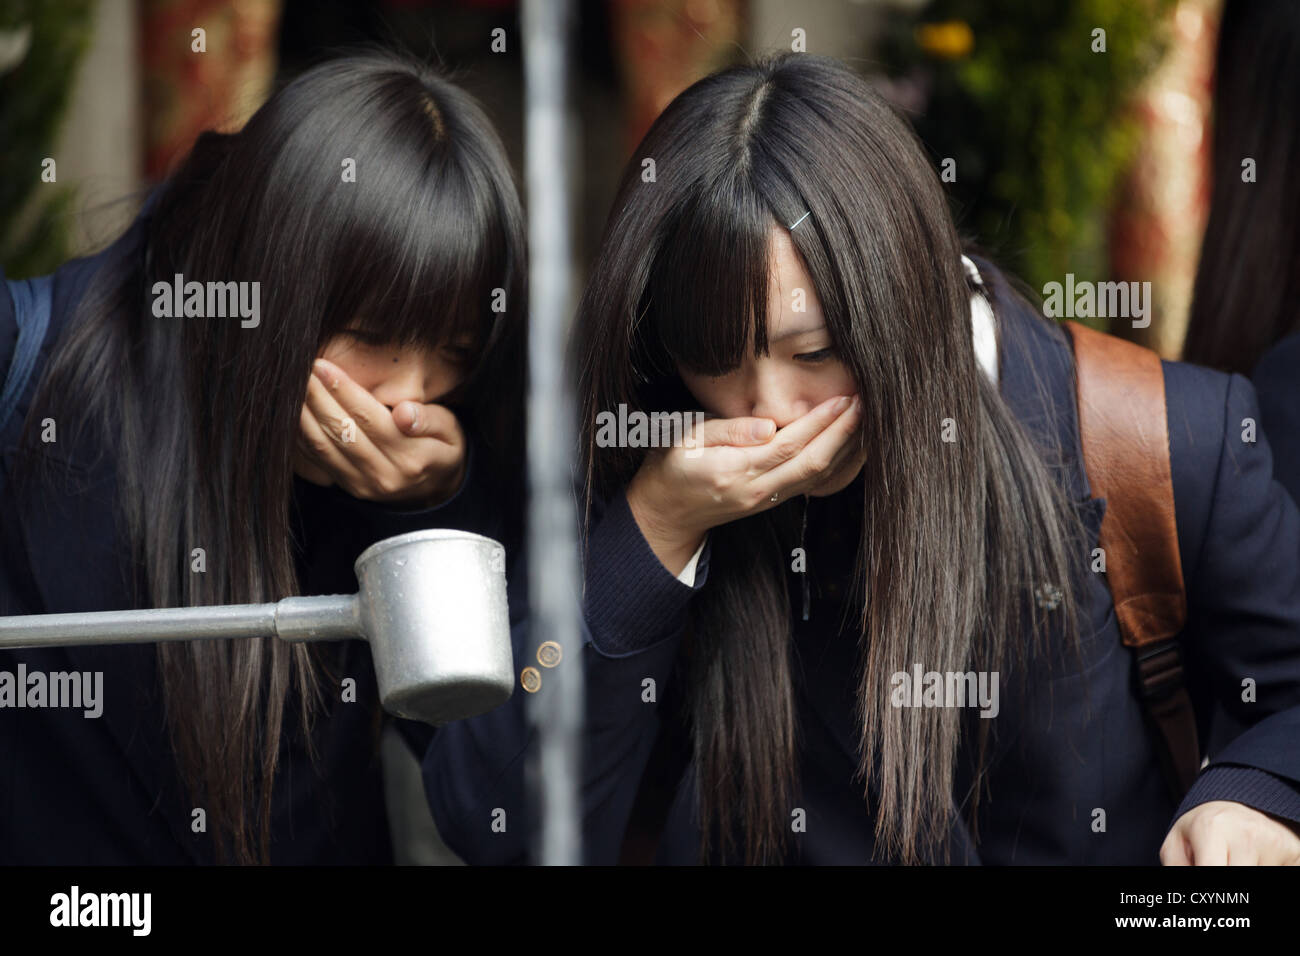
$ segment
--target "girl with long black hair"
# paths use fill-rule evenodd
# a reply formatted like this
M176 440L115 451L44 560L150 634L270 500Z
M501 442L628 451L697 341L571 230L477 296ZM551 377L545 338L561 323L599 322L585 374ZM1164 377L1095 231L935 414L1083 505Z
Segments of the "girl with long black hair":
M799 55L727 70L697 82L666 107L628 163L578 315L577 342L587 549L584 647L574 655L588 675L581 807L589 862L652 857L660 862L949 862L1037 863L1274 862L1300 859L1300 755L1293 743L1300 720L1300 513L1272 478L1267 441L1242 442L1239 422L1257 413L1249 382L1187 365L1163 363L1178 550L1189 606L1179 645L1203 740L1212 740L1211 761L1185 796L1168 790L1105 578L1092 564L1107 501L1093 497L1081 456L1072 344L985 260L964 255L936 172L907 125L856 74L831 60ZM517 806L527 731L496 713L455 725L474 760L454 782L426 763L427 788L443 834L470 863L527 859L526 830L493 831L492 813ZM644 431L610 442L609 415L708 413L691 442L655 448ZM965 699L929 693L935 673L944 686L967 676Z
M1251 376L1259 394L1263 423L1274 445L1276 479L1300 502L1300 229L1300 185L1294 172L1300 165L1300 5L1284 0L1226 0L1220 20L1216 65L1211 163L1212 193L1183 356L1183 360Z
M35 352L22 339L42 293L50 294L48 325L27 387L5 409L0 614L272 602L290 595L354 592L353 560L375 540L426 527L455 527L514 542L522 430L525 259L521 207L502 146L481 108L428 66L375 52L325 62L278 90L237 133L206 133L125 234L104 252L0 297L0 370ZM102 716L57 709L0 709L0 861L8 863L383 862L392 860L377 755L381 712L365 643L292 644L266 639L0 652L0 672L102 674Z

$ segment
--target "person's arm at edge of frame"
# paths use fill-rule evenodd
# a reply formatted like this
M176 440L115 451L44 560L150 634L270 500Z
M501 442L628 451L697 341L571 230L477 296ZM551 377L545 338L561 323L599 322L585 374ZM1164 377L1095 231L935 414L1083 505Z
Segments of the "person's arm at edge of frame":
M1254 389L1241 375L1228 376L1179 363L1164 363L1169 407L1171 454L1180 458L1205 433L1207 421L1221 425L1208 433L1221 437L1215 472L1182 479L1174 488L1182 491L1186 510L1179 508L1180 537L1192 533L1192 562L1183 561L1190 623L1182 637L1189 675L1198 672L1227 713L1246 728L1212 754L1170 821L1170 827L1193 807L1211 801L1233 801L1290 822L1292 829L1300 828L1300 694L1300 510L1274 478L1271 450L1262 430ZM1243 701L1244 679L1255 679L1255 701ZM1252 421L1255 426L1255 442L1243 440ZM1204 528L1190 527L1199 513ZM1172 395L1184 397L1176 408Z

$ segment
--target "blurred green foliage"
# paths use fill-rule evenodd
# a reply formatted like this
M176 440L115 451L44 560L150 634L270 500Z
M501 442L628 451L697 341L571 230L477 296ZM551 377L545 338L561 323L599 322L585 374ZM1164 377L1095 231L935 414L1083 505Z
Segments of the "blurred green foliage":
M918 12L891 14L882 54L888 73L925 93L923 113L911 117L939 167L944 157L956 159L956 182L946 183L960 231L973 238L1036 289L1073 271L1079 278L1106 279L1105 225L1114 188L1138 147L1138 124L1128 107L1141 81L1157 66L1167 44L1169 15L1176 0L935 0ZM1105 30L1105 52L1094 52L1096 28Z
M18 38L29 29L30 45L17 65L0 63L0 153L0 263L9 279L51 273L68 255L67 219L74 200L73 190L41 180L42 160L51 156L75 79L77 68L89 45L93 26L93 0L0 0L0 49L11 52L21 48ZM37 208L26 216L22 215L34 192Z

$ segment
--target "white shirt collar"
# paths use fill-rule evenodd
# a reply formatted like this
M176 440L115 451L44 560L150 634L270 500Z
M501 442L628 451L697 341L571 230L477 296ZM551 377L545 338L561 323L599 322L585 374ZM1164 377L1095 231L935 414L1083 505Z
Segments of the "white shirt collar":
M977 360L986 375L994 385L998 385L998 354L995 317L984 294L977 292L971 295L971 319L973 342ZM977 285L983 287L984 283L975 264L964 254L962 259L967 275L972 278Z

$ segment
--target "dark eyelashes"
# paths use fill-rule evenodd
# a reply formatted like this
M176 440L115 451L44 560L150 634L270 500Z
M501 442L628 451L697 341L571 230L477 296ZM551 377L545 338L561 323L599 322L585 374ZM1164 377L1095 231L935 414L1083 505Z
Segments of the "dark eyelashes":
M833 347L829 347L811 352L794 354L791 358L798 363L811 365L822 364L835 358L837 353ZM725 378L733 373L734 369L719 374L690 370L694 374L703 376L713 381L718 381Z
M362 345L379 348L390 344L389 340L380 335L362 330L356 329L348 329L343 332ZM447 345L443 350L450 359L458 365L471 365L477 356L477 350L471 347Z

